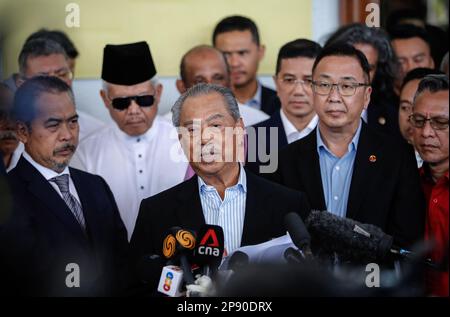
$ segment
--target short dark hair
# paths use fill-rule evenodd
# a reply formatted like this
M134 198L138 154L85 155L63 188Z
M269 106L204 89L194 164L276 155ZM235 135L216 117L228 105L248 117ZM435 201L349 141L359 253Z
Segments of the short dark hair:
M250 19L246 17L242 16L234 15L236 16L230 16L223 19L217 24L213 32L212 41L213 45L217 44L216 43L216 39L219 34L234 31L243 31L250 30L252 37L252 39L259 47L260 43L260 38L258 29L255 23Z
M423 79L425 77L429 75L445 75L444 73L438 70L436 70L428 68L416 68L407 73L407 74L404 79L401 88L402 91L406 84L410 82L410 81Z
M416 37L421 39L427 44L430 49L430 53L431 51L431 41L429 36L426 30L420 27L414 25L408 24L400 24L391 28L389 34L391 41L396 40L402 40L414 38Z
M419 95L425 91L428 91L434 93L441 91L449 90L449 78L444 74L445 75L439 74L441 75L429 75L424 77L420 82L414 99L416 99Z
M425 22L427 13L427 6L425 5L421 5L416 9L402 9L391 12L388 17L386 21L386 28L388 32L397 25L402 24L402 20L411 19L419 20Z
M30 126L32 121L35 119L37 113L36 108L36 101L42 94L47 93L57 94L60 93L67 93L75 105L74 95L70 86L59 78L51 76L36 76L24 82L18 89L15 94L12 112L13 118Z
M338 43L336 44L330 45L322 49L322 50L315 60L313 67L313 74L320 61L326 57L333 56L353 57L358 61L362 69L367 81L370 82L370 67L366 57L361 51L356 49L352 46L348 44L342 43Z
M79 53L73 42L71 40L67 35L67 34L59 30L48 30L44 28L31 34L26 40L26 42L38 38L43 38L50 39L60 44L64 49L66 53L69 58L74 59L78 57Z
M19 66L19 70L21 74L25 73L27 66L27 62L30 57L48 56L54 54L59 54L63 55L66 59L68 58L66 52L62 46L57 42L53 40L46 38L37 38L26 42L22 48L18 58Z
M277 59L276 68L276 74L278 74L280 70L281 66L281 60L291 58L304 57L314 59L318 56L322 48L319 44L313 41L306 39L298 39L287 43L280 48Z

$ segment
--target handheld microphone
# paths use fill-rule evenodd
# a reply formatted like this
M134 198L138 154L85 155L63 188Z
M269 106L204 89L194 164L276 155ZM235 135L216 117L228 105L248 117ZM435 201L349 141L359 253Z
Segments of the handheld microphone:
M248 255L244 252L240 251L234 251L228 260L225 270L219 270L215 277L215 284L217 289L223 289L228 283L234 274L249 265L250 260Z
M172 265L168 265L163 267L157 290L162 293L171 297L180 297L184 295L183 289L184 273L180 267Z
M184 281L188 284L194 284L194 279L189 262L187 258L188 254L192 253L195 247L196 241L195 234L188 230L183 229L179 227L174 227L169 229L169 233L166 237L163 242L163 254L167 259L172 260L178 259L184 274L183 275Z
M304 254L297 249L295 249L291 247L290 247L286 249L283 255L286 260L289 264L295 264L304 263L305 257L304 259Z
M241 251L235 251L231 257L230 258L228 264L228 268L234 272L238 271L249 264L249 256L245 253Z
M291 212L286 215L284 219L284 223L287 230L295 246L299 249L301 257L304 259L312 259L313 257L310 246L311 242L311 237L304 223L301 218L297 213Z
M214 225L204 225L198 232L198 242L195 248L194 252L194 256L196 264L204 266L205 270L205 275L209 276L215 274L221 262L223 256L224 250L224 235L222 227Z

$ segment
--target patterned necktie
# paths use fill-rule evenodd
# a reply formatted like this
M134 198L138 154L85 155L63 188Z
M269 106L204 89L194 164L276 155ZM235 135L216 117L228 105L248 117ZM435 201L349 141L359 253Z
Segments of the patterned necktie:
M69 174L64 174L57 177L55 177L49 180L56 183L61 192L63 198L65 202L80 225L84 231L86 227L85 221L81 205L69 191Z

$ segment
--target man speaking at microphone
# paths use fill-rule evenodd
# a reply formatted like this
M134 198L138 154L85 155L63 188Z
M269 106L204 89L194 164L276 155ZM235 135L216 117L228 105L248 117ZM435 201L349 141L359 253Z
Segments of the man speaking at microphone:
M292 211L299 213L304 220L310 209L305 195L265 180L245 170L242 165L243 157L243 135L244 127L236 100L228 88L210 84L199 84L191 88L179 98L172 108L172 122L178 129L180 142L184 152L197 176L159 194L142 201L135 229L131 239L132 258L136 261L149 254L160 254L167 229L176 226L187 228L197 231L206 224L222 226L224 233L225 255L242 246L261 243L286 233L283 223L284 215Z

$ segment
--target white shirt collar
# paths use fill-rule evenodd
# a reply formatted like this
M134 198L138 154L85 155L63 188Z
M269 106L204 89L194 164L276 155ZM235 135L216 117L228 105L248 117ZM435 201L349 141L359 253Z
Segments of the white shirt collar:
M244 169L242 164L240 162L239 164L240 168L240 172L237 184L236 184L230 187L235 187L240 188L245 192L247 192L247 186L245 169ZM202 188L207 190L215 188L211 186L206 184L203 179L199 176L198 179L198 184L200 193L202 190Z
M283 110L284 109L280 109L280 115L283 126L285 130L286 136L288 140L288 143L291 143L307 135L313 130L314 130L317 125L318 121L318 117L316 114L302 131L298 131L291 121L288 119Z
M49 180L55 177L66 174L70 176L70 172L68 167L67 167L60 173L58 173L48 168L43 166L35 161L25 150L22 155L27 161L41 173L46 180Z

